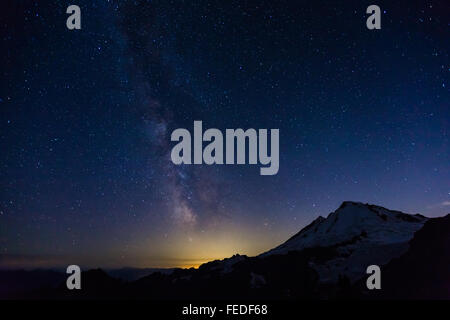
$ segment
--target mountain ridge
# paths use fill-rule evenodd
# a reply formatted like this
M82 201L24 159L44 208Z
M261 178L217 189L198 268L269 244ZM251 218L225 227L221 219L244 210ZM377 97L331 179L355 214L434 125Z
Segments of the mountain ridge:
M82 271L82 290L66 290L63 274L58 275L50 282L39 282L31 288L17 287L16 292L3 292L3 298L20 297L31 299L155 299L159 300L174 299L255 299L328 299L345 298L374 299L386 297L401 299L406 297L421 298L449 298L450 294L447 289L450 282L450 273L448 268L450 261L450 214L442 218L428 218L419 214L409 214L379 206L345 200L338 209L331 213L326 218L319 216L284 243L256 257L249 257L237 254L231 257L202 264L199 268L164 270L154 272L136 280L126 281L115 278L100 269ZM378 292L368 291L365 286L366 267L373 264L380 265L383 275L382 289ZM418 279L420 290L413 290L417 282L410 279ZM10 273L3 273L4 279L11 279ZM311 234L319 240L311 241ZM62 280L59 286L55 287L57 281Z

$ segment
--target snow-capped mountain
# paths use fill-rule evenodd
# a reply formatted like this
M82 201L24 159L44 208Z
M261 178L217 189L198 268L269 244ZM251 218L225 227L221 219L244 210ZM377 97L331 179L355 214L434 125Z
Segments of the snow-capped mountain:
M343 202L340 207L326 218L320 217L314 221L284 243L277 247L260 255L260 257L266 257L272 255L285 254L291 251L299 251L309 248L325 247L334 249L336 253L331 259L324 261L311 261L311 266L320 274L321 282L336 281L340 275L344 275L354 280L364 276L367 266L372 264L383 265L387 263L393 258L399 256L408 249L408 241L412 239L415 232L419 230L428 219L420 214L412 215L397 211L389 210L379 206L354 202Z

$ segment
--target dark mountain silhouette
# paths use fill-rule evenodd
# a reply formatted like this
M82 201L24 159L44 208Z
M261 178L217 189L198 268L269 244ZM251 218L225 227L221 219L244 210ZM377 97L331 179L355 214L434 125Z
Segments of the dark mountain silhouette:
M160 272L164 274L170 274L175 269L171 268L137 268L126 267L118 269L111 269L105 270L107 274L114 278L129 282L137 280L143 277L151 274L155 272Z
M39 299L143 299L162 300L185 299L193 300L254 299L286 300L297 299L410 299L450 299L450 215L440 218L429 218L419 215L411 215L377 206L353 202L345 202L325 219L321 217L279 246L256 257L236 255L226 259L208 262L197 269L177 269L156 271L149 269L151 273L134 281L126 281L112 277L113 271L108 273L99 269L82 272L82 290L67 290L65 284L66 274L51 274L50 279L35 273L26 274L25 278L40 277L32 287L27 288L26 281L19 279L16 284L12 278L3 283L3 297ZM382 290L368 291L365 285L366 274L365 270L369 264L379 264L382 270ZM9 289L4 290L5 283L16 289L8 296ZM0 271L0 279L7 279L7 275Z
M426 223L422 229L415 233L414 237L410 242L410 247L408 251L398 258L394 259L383 268L382 277L382 290L374 292L369 292L365 288L365 284L361 280L357 286L357 290L361 292L363 296L374 298L391 299L450 299L450 214L444 217L431 219Z
M31 271L19 270L4 270L0 272L0 299L13 298L20 298L27 296L33 292L38 292L48 290L52 290L59 286L63 281L65 283L66 275L60 272L49 270L35 270Z

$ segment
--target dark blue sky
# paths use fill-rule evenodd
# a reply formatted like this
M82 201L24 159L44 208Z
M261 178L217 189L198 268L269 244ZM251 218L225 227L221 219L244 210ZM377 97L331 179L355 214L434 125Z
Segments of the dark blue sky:
M325 216L346 200L368 202L408 212L436 216L450 212L449 89L449 18L447 1L377 1L382 10L382 30L367 30L365 9L374 1L262 1L257 7L252 1L80 1L71 2L59 1L4 1L1 12L0 165L0 266L42 266L72 264L95 266L187 266L237 253L254 255L275 246L319 215ZM170 132L180 127L192 130L194 120L202 120L204 128L280 128L280 170L276 176L259 176L259 166L174 166L170 161ZM69 31L65 28L69 3L81 6L82 30Z

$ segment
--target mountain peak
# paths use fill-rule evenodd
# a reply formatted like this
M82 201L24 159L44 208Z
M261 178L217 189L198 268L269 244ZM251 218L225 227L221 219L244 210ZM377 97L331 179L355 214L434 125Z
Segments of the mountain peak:
M362 234L367 235L365 241L379 244L400 243L409 241L417 230L426 222L427 218L421 215L412 215L371 204L353 201L344 201L336 211L330 213L327 218L319 217L281 245L263 254L263 255L274 254L282 254L292 251L298 251L306 248L335 246L341 243L346 243Z
M341 205L340 205L338 209L339 209L348 205L365 205L361 202L351 201L343 201Z
M357 207L364 208L380 208L386 210L393 211L377 205L355 201L343 201L336 211L337 211L346 207L352 206Z
M407 250L409 241L413 238L414 233L429 219L419 214L413 215L371 204L352 201L344 201L339 208L324 218L320 216L281 245L260 255L262 257L273 255L287 254L291 251L301 251L305 249L320 248L328 248L335 252L335 257L315 266L321 277L321 281L335 281L340 272L354 279L363 274L367 265L372 264L382 265L390 261L393 257L398 256Z

